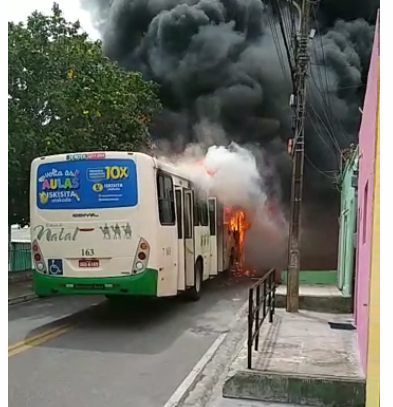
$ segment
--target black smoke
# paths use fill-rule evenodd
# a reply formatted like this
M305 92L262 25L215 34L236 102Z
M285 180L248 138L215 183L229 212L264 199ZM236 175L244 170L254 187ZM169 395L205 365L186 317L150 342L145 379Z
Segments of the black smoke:
M362 19L375 26L376 21L377 11L380 6L380 0L322 0L317 14L318 16L318 20L322 26L328 28L334 25L337 19L341 19L346 21L350 21L358 19Z
M103 37L104 53L127 69L141 71L146 78L161 84L161 96L165 109L156 119L151 131L153 138L169 140L180 149L192 141L200 141L200 132L196 131L196 125L202 121L221 124L229 140L262 146L265 155L280 176L284 192L288 191L288 184L291 168L285 145L292 133L289 97L292 87L284 48L277 21L269 6L258 0L86 0L86 5L93 13ZM312 23L318 34L310 44L311 63L310 67L308 116L306 123L306 173L309 189L315 194L330 190L340 163L340 150L356 142L360 119L359 107L362 106L373 38L375 19L379 0L322 0L318 6L313 7ZM282 57L277 52L277 43L282 51Z

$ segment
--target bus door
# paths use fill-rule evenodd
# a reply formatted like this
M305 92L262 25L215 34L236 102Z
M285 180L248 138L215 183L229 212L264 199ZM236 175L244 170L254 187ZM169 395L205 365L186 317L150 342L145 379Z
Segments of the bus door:
M225 257L226 253L225 246L225 242L227 239L228 229L224 221L224 210L222 204L216 201L216 213L217 227L216 231L217 247L218 270L218 274L226 269Z
M194 285L194 238L193 215L193 194L191 190L183 189L183 212L184 234L184 259L186 282L186 286L190 287Z
M185 252L184 229L184 221L183 223L184 215L184 210L182 188L175 188L176 210L177 225L178 247L177 269L178 283L178 290L183 292L186 288L185 262Z
M217 242L217 222L216 199L211 197L208 201L209 226L210 230L210 276L214 276L218 274L218 262L217 247L218 249Z

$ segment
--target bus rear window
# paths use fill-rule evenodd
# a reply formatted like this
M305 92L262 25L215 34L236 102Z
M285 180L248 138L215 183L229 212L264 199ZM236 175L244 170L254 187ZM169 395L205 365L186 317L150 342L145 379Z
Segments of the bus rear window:
M37 208L48 210L74 210L131 207L136 206L138 202L137 168L134 161L127 159L106 159L102 160L68 161L53 163L42 163L37 170Z

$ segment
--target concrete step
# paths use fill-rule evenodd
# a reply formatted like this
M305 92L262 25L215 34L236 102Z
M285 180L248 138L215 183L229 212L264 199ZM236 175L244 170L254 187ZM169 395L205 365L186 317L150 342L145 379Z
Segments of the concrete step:
M301 285L299 292L299 309L317 312L325 312L339 314L347 314L352 313L352 298L348 297L344 297L337 287L328 285ZM276 300L275 304L277 308L286 308L286 285L283 284L278 286L276 292Z
M365 407L365 380L361 379L353 379L345 377L329 376L311 376L278 372L278 373L249 370L238 370L233 375L228 377L223 388L223 397L254 400L273 403L284 403L292 405L304 405L320 407Z
M317 407L315 406L303 406L292 404L275 403L259 401L252 400L238 399L221 398L221 399L217 401L214 405L214 407Z

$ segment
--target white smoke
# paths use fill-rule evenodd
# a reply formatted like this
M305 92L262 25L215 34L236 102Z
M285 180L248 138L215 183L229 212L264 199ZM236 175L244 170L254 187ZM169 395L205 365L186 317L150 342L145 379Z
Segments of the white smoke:
M246 236L246 262L251 268L259 270L272 267L278 267L285 263L287 244L286 245L287 231L286 222L277 202L273 203L268 200L263 174L269 171L260 154L258 162L251 149L241 146L234 142L226 145L219 145L220 141L225 144L225 136L219 126L208 126L204 122L197 130L200 143L188 145L181 154L173 154L167 153L158 157L159 160L172 165L179 174L192 181L198 190L209 196L215 196L224 206L245 210L248 219L251 223L251 228ZM275 210L273 215L271 211L272 204ZM216 140L216 145L210 144Z
M263 189L264 185L263 180L258 170L257 163L255 158L251 151L233 142L228 147L215 145L208 148L207 151L200 145L189 145L182 155L169 158L161 158L161 160L170 161L182 175L192 180L198 189L210 196L215 196L220 202L226 206L245 208L256 205L260 207L264 206L266 202L266 195Z
M256 160L252 152L241 146L235 143L231 143L229 147L219 146L213 146L208 149L205 159L204 165L208 175L205 178L205 189L220 200L225 206L236 206L246 208L252 205L264 206L266 202L266 195L263 189L264 187L262 178L258 170Z

